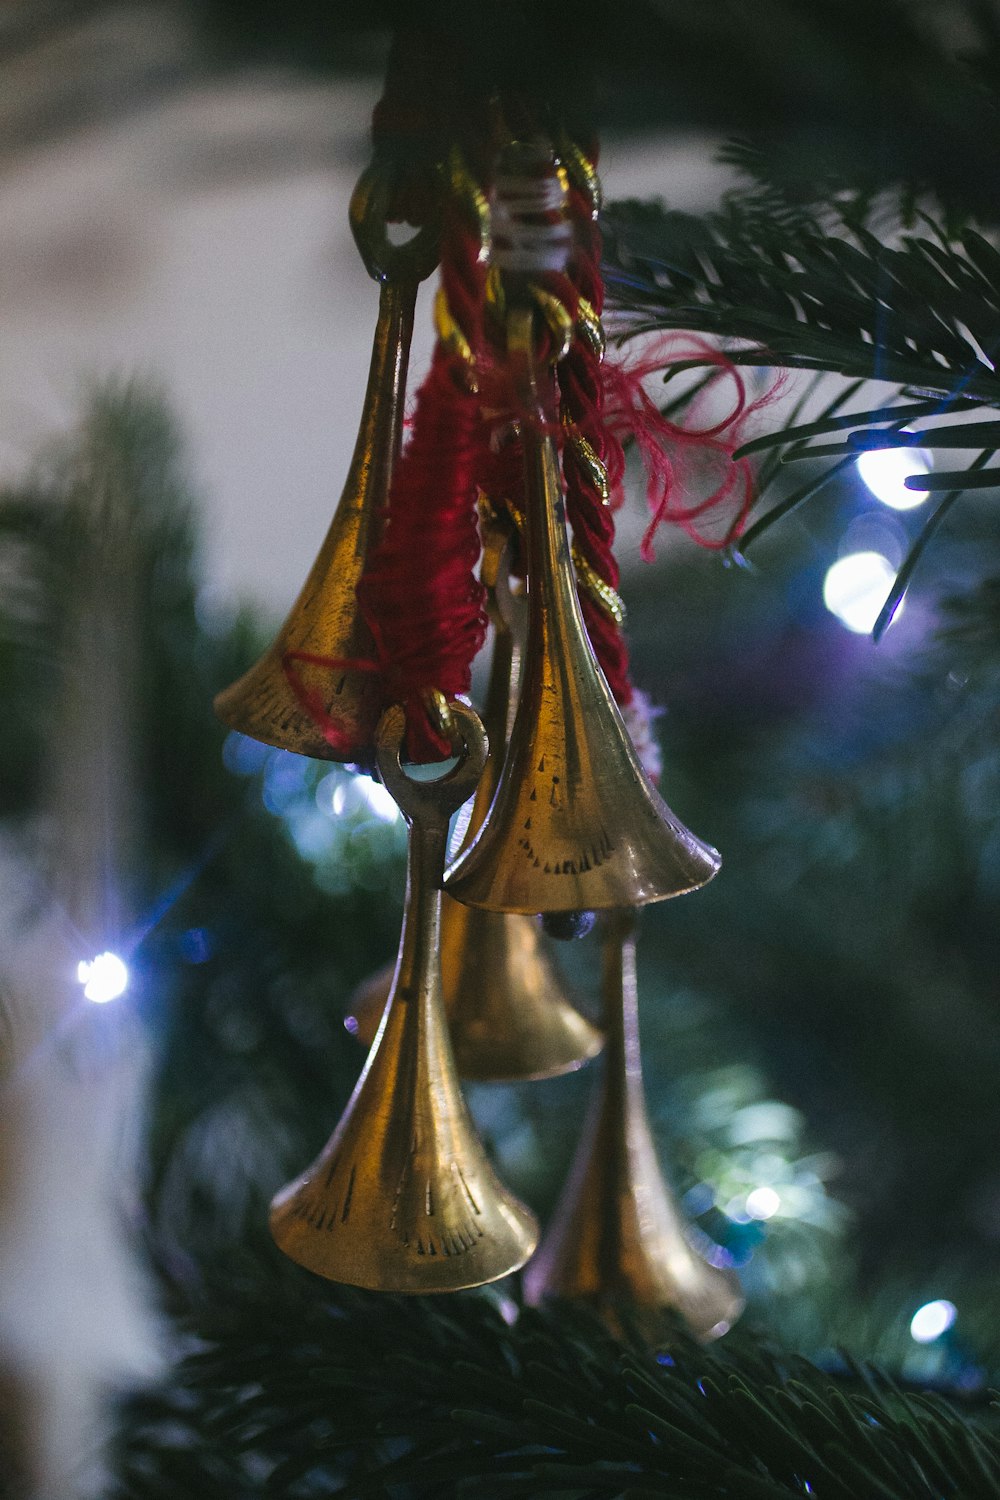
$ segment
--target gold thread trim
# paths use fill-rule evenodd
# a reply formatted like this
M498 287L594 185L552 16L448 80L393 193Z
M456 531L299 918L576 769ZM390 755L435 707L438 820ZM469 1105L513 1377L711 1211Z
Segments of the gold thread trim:
M470 390L477 391L476 362L469 342L451 313L443 286L439 286L434 299L434 322L437 335L448 351L460 359L465 367L465 377Z
M601 320L589 300L581 296L578 302L578 311L576 332L589 346L599 361L603 360L606 350L606 338Z
M542 313L554 339L553 349L550 357L551 363L556 363L568 353L574 336L574 324L569 312L560 299L550 292L536 284L532 283L530 287L531 296Z
M625 628L627 613L624 602L616 590L599 576L574 544L571 548L571 557L579 586L611 617L620 629ZM525 516L510 500L503 500L503 504L510 516L519 534L523 537L525 526ZM492 501L487 502L496 513L496 507Z
M491 241L491 214L487 198L469 171L459 150L453 146L448 159L449 180L452 193L458 198L476 225L480 242L479 259L484 261L489 256Z
M622 629L626 621L626 611L624 603L617 591L603 580L599 576L589 563L580 553L575 545L571 549L571 555L580 585L604 610L615 622Z
M600 212L603 200L602 187L595 163L586 155L580 146L564 133L560 133L558 145L559 153L564 162L568 174L573 183L587 198L591 206L592 216L596 218Z
M606 467L591 444L571 420L564 423L568 438L581 465L586 470L588 479L600 497L602 504L606 506L610 504L610 487Z

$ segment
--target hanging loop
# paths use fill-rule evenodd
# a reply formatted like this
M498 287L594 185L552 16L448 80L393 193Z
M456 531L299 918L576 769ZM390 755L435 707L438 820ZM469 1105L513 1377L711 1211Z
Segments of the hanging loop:
M390 205L395 194L400 168L384 161L375 161L364 169L352 193L349 211L350 225L360 254L370 277L381 282L393 279L424 280L438 265L441 223L440 202L437 194L426 222L404 243L396 245L391 242L388 231Z
M471 707L455 700L449 706L450 715L462 742L458 763L438 779L429 781L416 781L406 774L400 759L406 736L406 716L402 705L393 705L383 714L377 733L377 763L382 780L409 822L433 824L445 821L472 795L485 767L488 748L487 735L480 719Z

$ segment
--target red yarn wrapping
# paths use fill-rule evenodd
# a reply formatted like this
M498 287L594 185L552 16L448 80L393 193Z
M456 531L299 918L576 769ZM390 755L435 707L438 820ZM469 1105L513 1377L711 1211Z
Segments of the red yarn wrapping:
M410 440L397 465L384 532L358 587L359 604L374 638L386 703L403 703L407 718L407 754L415 761L441 759L452 750L428 720L423 694L435 688L450 698L469 690L472 660L486 639L485 593L473 573L480 551L475 505L475 472L481 429L477 396L455 383L450 356L439 346L416 400Z
M452 749L428 717L424 695L435 689L450 698L469 690L472 660L485 641L485 592L473 573L480 551L476 509L477 479L485 437L478 396L470 387L469 372L459 357L439 342L429 372L416 398L408 443L395 467L384 530L372 553L358 589L359 604L375 641L386 704L402 702L407 716L407 753L415 761L441 759ZM478 232L467 205L453 197L448 203L442 241L441 280L450 313L467 340L474 357L482 355L486 273Z
M744 378L739 368L723 352L700 340L679 342L672 336L656 342L651 352L633 362L607 360L602 370L608 426L617 436L634 440L641 453L647 476L647 496L652 518L641 543L641 556L648 562L654 558L653 538L660 523L674 523L702 547L723 550L743 532L753 497L753 475L748 459L733 460L732 455L744 439L746 420L779 394L784 380L780 375L763 395L749 402ZM718 370L689 410L689 421L718 380L730 379L734 389L733 408L723 419L702 427L676 424L663 416L644 386L645 380L675 363L693 358ZM714 537L701 528L702 519L726 514L723 531ZM689 500L684 497L700 489L702 498ZM704 491L716 479L714 487Z

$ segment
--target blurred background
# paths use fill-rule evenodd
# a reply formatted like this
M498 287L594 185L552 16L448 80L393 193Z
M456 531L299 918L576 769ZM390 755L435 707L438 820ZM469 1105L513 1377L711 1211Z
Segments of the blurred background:
M266 1201L326 1140L363 1061L341 1022L352 989L394 952L401 911L405 829L368 780L224 733L210 699L258 654L298 591L330 520L354 442L377 302L346 225L387 51L386 18L302 5L7 3L0 18L0 693L0 1450L11 1496L98 1493L109 1395L136 1382L166 1378L179 1348L163 1290L262 1247ZM927 1381L981 1393L1000 1367L997 1332L1000 815L998 524L988 491L956 509L881 645L867 634L920 521L915 495L883 469L851 470L769 534L746 570L661 531L654 565L639 562L645 503L637 476L621 521L620 557L637 681L658 706L670 805L725 856L723 875L698 896L644 913L638 950L647 1102L666 1166L706 1255L741 1272L754 1324L818 1360L840 1347ZM620 28L597 104L607 198L659 198L697 215L736 181L716 155L727 136L762 121L790 140L824 138L832 91L850 104L850 14L840 15L842 53L803 32L783 55L763 45L747 59L755 86L727 96L741 39L690 26L694 55L717 64L706 89L640 42L676 26L683 7L640 7L614 24L595 6L595 25ZM473 1110L509 1184L546 1216L571 1156L590 1082L587 1071L543 1084L472 1089ZM558 952L585 1008L596 1008L594 938ZM934 45L971 45L964 7L941 7ZM413 389L432 348L427 289L418 308ZM794 380L757 426L778 425L800 389ZM806 23L804 7L773 5L768 24Z

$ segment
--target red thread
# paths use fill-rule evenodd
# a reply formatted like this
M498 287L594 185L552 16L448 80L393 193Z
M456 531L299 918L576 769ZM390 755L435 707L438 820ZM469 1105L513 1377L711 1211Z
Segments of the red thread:
M603 373L608 426L620 437L636 441L647 475L647 498L652 518L641 542L641 555L646 562L654 559L653 539L660 523L675 524L703 548L723 550L743 532L753 499L753 474L748 459L733 460L732 454L741 444L747 419L778 395L784 382L780 375L763 395L748 402L745 380L738 366L722 351L700 340L687 340L678 346L674 336L656 342L652 352L633 362L606 360ZM674 423L662 414L643 383L675 363L693 359L718 369L692 404L685 425ZM731 379L734 392L732 408L725 417L698 428L690 423L719 380ZM729 510L722 535L711 536L699 524L703 519ZM702 496L687 501L689 493Z
M427 714L427 693L437 690L449 698L469 692L472 660L482 646L486 633L485 593L474 572L480 549L476 507L477 473L486 436L469 370L457 354L439 341L428 374L417 395L406 447L395 465L383 534L370 556L358 589L359 604L375 642L384 703L402 703L407 717L407 754L415 761L439 759L453 752ZM476 373L483 352L487 270L475 209L460 186L445 202L441 249L441 282L449 313L469 345ZM465 138L475 151L477 138L466 120Z
M319 730L338 758L355 761L359 755L360 749L356 736L348 734L327 711L323 693L318 689L310 688L294 669L296 663L317 666L332 673L338 670L374 673L378 672L378 663L372 659L339 658L301 651L286 651L281 658L282 670L286 680L300 706Z

